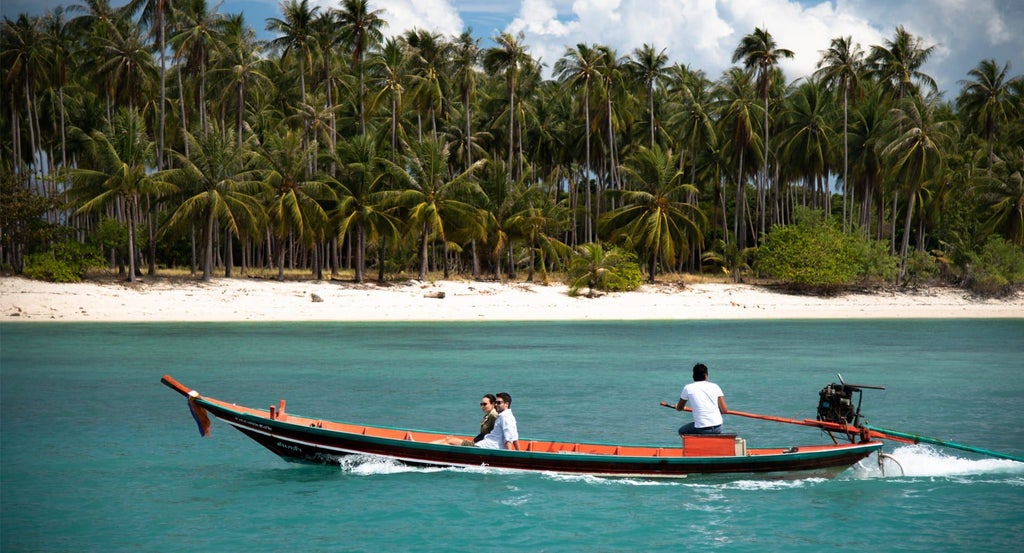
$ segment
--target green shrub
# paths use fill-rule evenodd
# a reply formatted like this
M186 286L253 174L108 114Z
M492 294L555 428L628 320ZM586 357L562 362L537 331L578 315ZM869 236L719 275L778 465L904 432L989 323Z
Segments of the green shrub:
M815 228L808 226L782 226L773 228L758 251L757 269L772 277L787 283L801 286L830 288L851 283L857 275L858 268L846 236L832 228L825 226Z
M636 255L616 247L606 250L601 244L589 243L579 247L571 259L568 270L569 296L577 296L582 288L587 288L590 294L593 290L614 291L628 291L638 289L642 283L642 274L638 265Z
M26 256L24 274L30 278L61 283L80 282L90 268L103 266L104 262L98 251L95 247L70 240L54 243L50 250Z
M940 267L933 256L928 252L916 250L908 254L907 265L907 275L908 281L915 284L922 283L927 283L935 279L939 274Z
M794 225L776 226L768 234L758 252L755 266L760 272L793 286L826 290L856 284L867 284L890 280L897 274L897 263L895 258L888 253L884 244L867 240L855 233L844 233L833 223L822 221L820 214L807 211L799 213Z
M1000 294L1009 293L1024 282L1024 249L998 236L993 236L985 244L980 253L973 257L971 276L968 280L968 285L971 290L986 294Z
M606 283L606 291L630 291L638 289L642 284L644 278L638 263L634 261L621 264L617 268L620 277Z
M886 242L861 238L855 233L852 237L852 245L855 257L859 260L858 281L863 284L880 284L886 282L894 282L899 272L898 258L889 253L889 247Z

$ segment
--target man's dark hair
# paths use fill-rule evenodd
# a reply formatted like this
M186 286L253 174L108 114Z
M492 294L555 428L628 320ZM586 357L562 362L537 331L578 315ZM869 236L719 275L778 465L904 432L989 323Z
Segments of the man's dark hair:
M693 380L698 381L707 379L708 371L707 366L701 363L699 363L693 366Z
M504 392L499 392L501 393L496 394L498 398L500 398L505 402L506 406L510 406L512 401L511 397L508 393Z

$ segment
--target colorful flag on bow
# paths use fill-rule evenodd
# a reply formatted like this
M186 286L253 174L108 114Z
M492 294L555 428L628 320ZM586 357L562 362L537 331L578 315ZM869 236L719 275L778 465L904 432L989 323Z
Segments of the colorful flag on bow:
M189 408L192 415L197 424L200 434L205 437L209 435L211 426L209 417L204 408L203 408L195 402L195 396L190 396L188 399Z

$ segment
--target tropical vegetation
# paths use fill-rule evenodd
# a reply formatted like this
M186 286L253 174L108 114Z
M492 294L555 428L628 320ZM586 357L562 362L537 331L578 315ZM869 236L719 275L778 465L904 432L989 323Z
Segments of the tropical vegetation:
M0 185L0 264L14 272L66 258L74 241L132 278L187 264L195 277L304 270L317 279L352 273L358 281L455 272L477 278L547 280L554 273L567 275L573 288L631 288L670 274L712 272L738 279L766 276L801 285L912 284L937 280L992 291L1021 285L1024 254L1024 79L1005 62L982 58L947 98L922 69L935 47L900 26L881 45L860 45L836 36L810 77L787 81L778 61L792 56L785 38L756 27L735 46L733 66L716 77L675 62L653 43L624 53L602 44L572 44L548 67L532 56L523 35L499 34L487 48L468 31L455 38L417 29L389 37L387 14L360 0L343 0L330 9L299 0L282 1L279 16L259 23L273 39L261 40L250 23L202 0L133 0L115 9L109 0L83 0L38 16L5 17L0 35ZM825 257L841 262L822 269Z

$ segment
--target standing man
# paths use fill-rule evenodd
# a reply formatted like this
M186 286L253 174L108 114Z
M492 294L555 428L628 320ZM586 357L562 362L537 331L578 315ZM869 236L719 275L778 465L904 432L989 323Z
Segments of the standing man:
M517 422L511 410L511 396L505 392L499 392L495 404L495 408L498 412L498 416L491 431L475 444L479 447L493 449L513 449L518 450L518 435Z
M707 380L708 376L708 369L704 364L698 363L693 368L693 382L685 386L681 392L680 398L675 407L676 411L682 411L689 401L693 414L693 421L679 428L678 432L681 437L687 434L720 434L722 430L723 414L729 412L720 386Z

